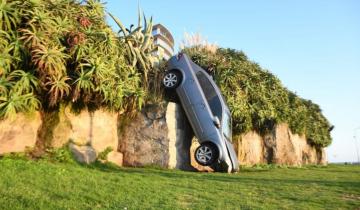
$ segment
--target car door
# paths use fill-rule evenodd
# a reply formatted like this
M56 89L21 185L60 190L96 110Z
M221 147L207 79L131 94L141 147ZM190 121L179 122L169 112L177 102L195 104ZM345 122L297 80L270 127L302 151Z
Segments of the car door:
M212 133L216 131L215 128L213 120L214 117L217 116L221 122L222 109L221 102L212 83L209 80L209 78L204 71L198 71L196 74L197 79L199 83L201 89L205 98L200 101L194 106L199 110L198 114L199 119L203 120L202 121L203 129L207 131L204 135L207 136L211 135Z
M183 96L183 103L182 103L185 110L186 113L187 111L188 118L193 128L194 132L198 138L202 138L203 137L205 132L204 123L205 123L204 118L206 115L206 104L204 103L205 99L202 93L202 91L195 77L195 74L191 73L186 80L183 86L183 93L181 93Z

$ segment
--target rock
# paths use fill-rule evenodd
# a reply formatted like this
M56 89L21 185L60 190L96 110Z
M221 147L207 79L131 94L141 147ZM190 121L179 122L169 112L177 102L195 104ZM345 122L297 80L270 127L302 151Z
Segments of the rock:
M288 124L281 124L276 126L274 131L272 133L272 137L275 144L273 148L273 156L272 163L279 164L285 164L290 165L297 166L301 165L301 158L297 155L296 150L299 150L298 149L293 142L292 135L290 130L287 125Z
M192 163L192 159L193 155L191 148L194 136L194 134L190 124L186 117L185 113L183 109L180 105L176 105L176 140L175 144L176 152L176 168L181 170L190 171L195 171L197 170Z
M52 134L51 139L47 141L51 142L50 146L55 148L59 148L63 146L67 143L68 143L70 138L72 126L70 119L68 118L68 114L66 113L65 108L60 108L59 112L57 113L58 115L58 122L54 127L52 131L48 130L48 135L49 137L51 133ZM52 126L48 126L44 129L49 129Z
M152 120L156 120L164 117L165 116L165 112L166 110L159 107L159 105L155 104L150 104L148 105L147 105L146 109L143 110L144 113L145 111L145 115L148 119Z
M88 164L95 162L97 155L95 149L90 146L79 146L72 143L70 143L69 146L70 150L74 156L74 157L79 163L83 163Z
M263 139L260 135L253 131L251 131L240 137L237 143L238 143L237 147L236 147L238 151L238 159L240 164L243 165L248 165L261 164L266 162L264 153L265 148Z
M247 133L237 138L238 144L237 143L238 158L241 165L268 164L281 164L295 166L300 166L306 164L326 164L326 155L323 148L316 148L308 143L305 136L292 133L287 124L281 124L276 126L271 132L263 136L263 137L253 131Z
M168 168L177 168L177 169L194 171L195 169L191 164L190 151L191 141L193 137L192 131L182 110L181 106L174 103L169 103L166 108L159 105L151 105L147 106L130 121L120 133L119 140L120 150L124 155L123 160L125 166L136 166L155 165ZM127 115L123 118L119 118L119 125L124 124L121 122L125 122Z
M169 103L166 109L161 105L152 104L147 106L132 119L126 114L120 115L102 110L93 112L83 111L79 115L72 114L68 108L62 108L57 112L47 112L37 113L31 118L19 113L14 120L0 120L0 154L15 152L23 152L29 147L36 147L34 154L40 153L51 147L61 147L71 139L76 144L71 144L72 151L80 162L89 163L96 159L96 153L102 152L109 147L115 152L110 153L108 158L117 165L138 166L153 165L184 170L204 170L209 171L209 169L198 165L194 159L194 152L197 146L197 142L192 142L193 132L180 105ZM325 150L309 144L304 135L293 134L285 123L276 126L271 132L263 136L253 131L234 138L234 142L240 164L244 165L265 164L282 164L298 166L305 164L327 164ZM92 145L90 146L77 146L75 145Z
M121 167L123 164L123 154L119 152L114 151L110 151L112 152L108 153L107 157L107 161L112 163L116 165Z
M168 128L169 148L169 159L168 168L176 168L181 170L192 171L196 170L191 163L191 154L190 149L193 137L193 133L191 128L188 122L180 105L173 103L169 103L167 107L166 114L166 123Z
M47 148L59 148L66 144L69 140L69 136L71 129L71 125L65 114L65 110L62 106L59 111L44 111L40 112L41 116L41 124L38 129L37 134L36 146L34 151L32 151L32 155L38 157L43 156Z
M117 114L102 110L98 110L94 112L90 112L84 109L80 114L75 114L70 111L70 108L60 107L60 111L44 112L41 114L42 118L42 122L38 134L37 145L39 150L44 150L50 147L55 148L59 148L69 142L70 140L78 145L90 145L98 152L104 151L106 148L110 147L116 151L118 145L117 130Z
M318 164L323 165L327 165L328 161L327 163L327 158L325 149L323 148L319 148L317 152L318 152Z
M165 113L164 107L160 106L151 105L143 108L143 110L136 115L133 119L129 120L129 116L119 116L118 126L126 124L123 129L119 129L119 144L120 150L123 154L123 164L127 166L138 166L155 165L163 167L168 167L169 159L169 148L168 129L166 125L164 125L163 116L158 118L156 113Z
M177 160L176 139L177 141L176 120L176 104L174 103L169 103L167 107L166 114L166 120L165 124L167 124L168 129L169 149L169 155L168 168L176 168Z
M98 153L105 150L106 148L110 147L115 150L118 148L117 125L117 114L109 112L102 110L98 110L94 112L83 111L77 115L70 113L69 111L66 113L68 118L71 123L71 130L69 135L69 139L71 139L78 144L83 144L81 145L90 144Z
M27 116L23 114L17 114L13 120L9 119L4 120L0 121L0 155L2 154L16 152L24 152L28 148L34 148L37 138L37 132L41 123L40 114L37 112L30 116Z

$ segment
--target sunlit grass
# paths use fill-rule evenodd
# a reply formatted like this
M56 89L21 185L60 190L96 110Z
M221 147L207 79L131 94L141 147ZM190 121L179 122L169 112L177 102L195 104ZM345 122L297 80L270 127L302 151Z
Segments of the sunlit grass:
M165 170L150 168L120 168L104 165L83 166L72 163L52 163L44 161L37 162L24 160L2 159L0 163L0 209L139 209L357 209L360 205L360 166L347 166L331 165L327 167L243 169L239 174L203 173L184 172L173 170Z

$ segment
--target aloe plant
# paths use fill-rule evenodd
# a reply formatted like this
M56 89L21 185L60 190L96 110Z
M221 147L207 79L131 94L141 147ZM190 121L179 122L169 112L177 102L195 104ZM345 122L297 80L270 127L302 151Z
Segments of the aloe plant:
M76 0L28 0L20 1L0 0L0 119L16 115L16 113L23 112L57 110L61 104L66 104L75 108L84 108L88 107L97 108L101 107L116 111L125 111L132 112L143 105L146 95L147 75L152 69L151 57L152 43L152 20L146 20L143 27L140 19L138 29L127 31L123 28L124 35L116 33L106 24L104 4L99 0L80 1Z
M144 81L148 81L148 72L152 70L154 62L159 61L157 57L152 55L151 53L154 49L152 31L153 25L152 20L152 16L148 21L143 13L144 25L143 27L142 23L141 12L139 8L138 15L138 25L135 29L131 29L134 27L125 28L121 21L116 17L110 13L109 14L110 16L120 28L119 34L121 35L120 40L126 44L126 48L128 61L132 64L133 67L137 67L142 70ZM145 87L147 87L147 83L145 83Z
M16 10L16 6L21 3L19 2L21 1L14 1L4 0L0 0L0 29L3 30L10 30L15 28L19 22L20 20L19 11Z

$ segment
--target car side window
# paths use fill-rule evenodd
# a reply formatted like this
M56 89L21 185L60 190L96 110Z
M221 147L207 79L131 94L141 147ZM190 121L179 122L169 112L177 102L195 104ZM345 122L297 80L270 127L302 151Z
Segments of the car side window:
M204 94L209 105L213 115L218 117L220 121L222 118L222 109L221 102L218 95L216 93L215 89L209 80L203 72L200 71L196 73L196 75L197 77Z

